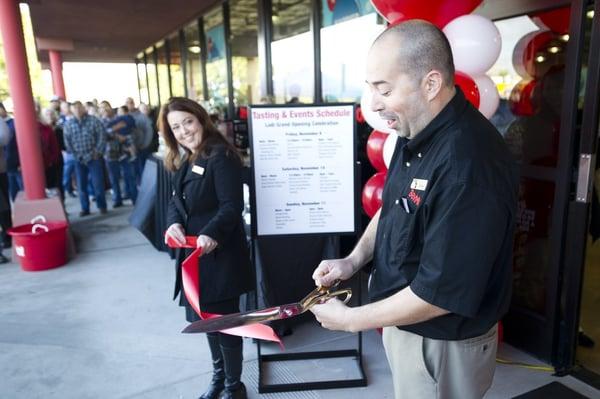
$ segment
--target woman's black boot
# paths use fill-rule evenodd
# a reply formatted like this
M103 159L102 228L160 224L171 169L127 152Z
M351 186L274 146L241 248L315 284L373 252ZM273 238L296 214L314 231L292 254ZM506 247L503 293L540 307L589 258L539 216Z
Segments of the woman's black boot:
M211 354L213 366L213 374L211 382L205 393L200 396L199 399L218 399L220 394L222 393L225 387L225 378L224 361L220 345L219 334L217 333L207 333L207 338Z
M220 399L247 399L246 389L244 385L241 381L243 353L243 347L240 342L239 346L229 347L221 346L221 348L225 364L225 389Z

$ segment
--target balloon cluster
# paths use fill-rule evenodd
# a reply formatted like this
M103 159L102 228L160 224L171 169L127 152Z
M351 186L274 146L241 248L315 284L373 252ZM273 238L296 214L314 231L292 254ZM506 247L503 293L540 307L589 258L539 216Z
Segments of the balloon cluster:
M499 96L495 83L484 73L491 68L498 58L501 50L501 39L500 32L490 20L480 16L470 14L483 0L371 0L375 8L392 26L410 19L421 19L429 21L439 27L447 37L453 52L453 58L456 71L455 82L461 89L468 100L484 115L489 118L495 113L499 103ZM367 143L367 154L370 161L377 171L365 184L362 195L363 210L371 217L375 214L381 205L381 197L388 167L396 145L397 135L377 113L372 110L370 89L366 86L361 99L361 115L368 124L375 129L371 134Z
M564 64L564 51L565 45L569 38L568 33L570 14L570 6L531 15L532 19L540 29L527 34L518 41L514 49L512 60L514 68L522 79L513 88L509 97L509 106L513 114L520 116L532 116L536 110L535 98L534 94L539 85L540 78L555 66Z

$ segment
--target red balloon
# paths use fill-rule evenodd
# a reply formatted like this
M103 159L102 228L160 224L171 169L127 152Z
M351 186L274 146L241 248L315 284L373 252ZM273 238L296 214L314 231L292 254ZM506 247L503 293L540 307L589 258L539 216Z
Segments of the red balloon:
M359 123L365 123L365 119L360 106L359 105L356 109L355 114L356 121Z
M537 80L522 80L515 85L510 94L508 102L511 112L516 115L521 116L532 116L535 112L535 108L532 101L532 95L537 83Z
M426 1L420 0L371 0L374 7L386 20L392 24L411 19L423 19L429 21L437 26L441 29L450 21L460 16L471 13L483 0L430 0Z
M455 84L459 86L464 94L467 100L473 104L475 108L478 108L480 103L480 95L479 90L474 80L468 75L460 71L456 71L455 76Z
M534 14L531 16L533 20L539 27L543 29L547 28L556 33L565 34L569 32L570 19L571 7L565 7L561 8L542 12Z
M248 108L245 106L241 106L239 109L239 118L242 120L247 120L248 118Z
M376 130L374 130L370 135L367 142L366 149L367 155L369 160L375 169L379 172L387 170L384 160L383 156L383 152L384 144L388 136L389 135Z
M369 217L373 217L382 204L382 199L383 189L387 173L385 172L378 172L371 177L365 184L362 194L362 202L363 208Z

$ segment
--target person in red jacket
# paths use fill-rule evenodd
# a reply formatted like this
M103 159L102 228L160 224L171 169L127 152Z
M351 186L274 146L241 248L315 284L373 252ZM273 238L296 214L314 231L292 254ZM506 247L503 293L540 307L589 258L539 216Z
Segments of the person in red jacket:
M44 117L38 113L40 116L38 123L41 141L41 146L45 172L46 184L46 188L54 188L58 189L62 196L62 156L59 143L53 126L56 118L46 116Z

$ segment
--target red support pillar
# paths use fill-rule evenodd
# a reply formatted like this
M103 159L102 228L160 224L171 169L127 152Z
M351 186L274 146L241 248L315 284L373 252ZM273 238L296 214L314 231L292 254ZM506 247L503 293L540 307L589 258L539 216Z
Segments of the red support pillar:
M49 56L53 87L54 94L62 99L66 100L66 95L63 77L62 70L62 56L60 52L55 50L49 50Z
M17 134L17 141L26 196L28 200L45 199L45 177L38 124L34 109L34 105L25 48L21 17L18 0L0 0L0 29L3 39L6 64L11 97L14 105L15 127Z

